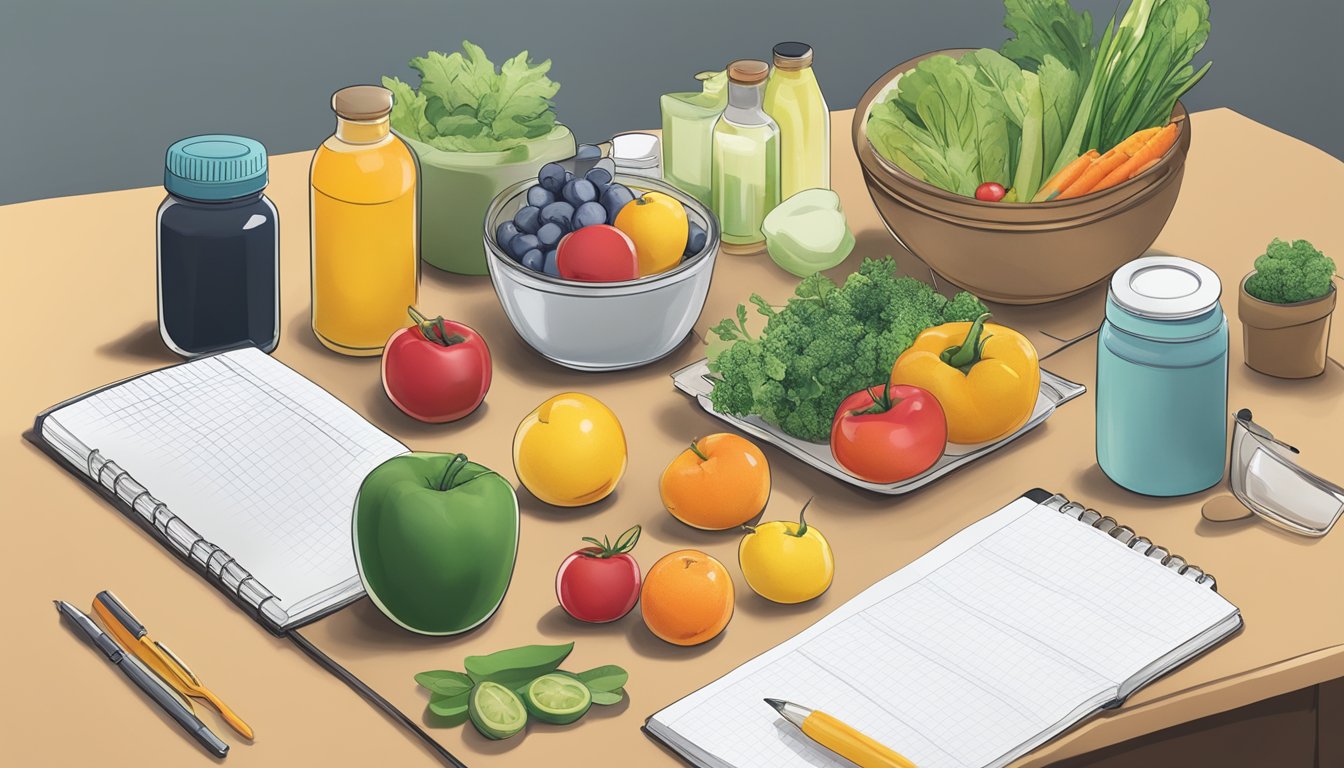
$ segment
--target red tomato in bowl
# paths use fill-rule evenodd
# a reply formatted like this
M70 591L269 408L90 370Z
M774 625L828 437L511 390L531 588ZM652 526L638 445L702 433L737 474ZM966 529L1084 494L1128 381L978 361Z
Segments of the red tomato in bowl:
M384 350L381 366L383 387L390 400L402 411L413 418L430 423L443 423L463 418L475 410L483 400L490 386L492 374L491 356L484 339L468 325L442 319L428 320L413 308L409 312L417 324L397 331L390 338Z
M566 557L558 569L556 577L556 594L562 609L576 620L592 623L604 623L618 620L630 612L638 601L642 580L639 565L629 553L639 538L641 526L634 526L621 535L614 544L604 540L600 542L593 538L584 538L595 545L578 550Z
M942 455L947 443L947 429L944 411L935 397L923 388L906 385L874 387L854 393L843 401L834 418L830 441L832 452L838 463L852 475L866 481L884 484L897 482L916 476L930 468Z
M584 227L564 236L558 244L556 264L560 276L565 279L590 282L609 282L631 280L639 277L638 261L636 247L628 235L613 226L602 224L595 224Z

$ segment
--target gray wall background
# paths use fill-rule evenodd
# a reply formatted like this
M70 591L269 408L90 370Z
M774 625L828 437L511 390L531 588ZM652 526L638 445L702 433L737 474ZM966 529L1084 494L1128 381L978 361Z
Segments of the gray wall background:
M602 140L619 131L659 125L658 94L694 88L693 72L720 68L732 57L767 57L773 42L798 38L815 46L817 75L832 108L851 108L872 80L902 60L939 47L998 46L1006 37L999 0L552 0L473 2L450 0L83 0L0 0L0 203L161 183L163 150L178 137L205 132L241 133L261 140L273 154L313 148L333 130L328 95L341 86L393 74L416 83L406 61L429 50L453 51L465 37L484 47L497 63L523 49L554 62L559 117L583 140ZM1344 3L1339 0L1212 0L1212 35L1199 60L1214 59L1214 67L1185 101L1194 110L1224 105L1344 158L1344 76L1338 57L1344 38ZM1115 10L1115 0L1072 0L1104 21ZM1254 163L1253 154L1229 160Z

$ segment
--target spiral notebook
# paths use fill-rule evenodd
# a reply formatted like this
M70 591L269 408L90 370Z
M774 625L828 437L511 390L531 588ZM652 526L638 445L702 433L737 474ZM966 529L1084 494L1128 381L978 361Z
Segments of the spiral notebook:
M853 767L805 737L762 701L768 696L828 712L911 759L920 768L1004 766L1101 709L1119 706L1131 693L1231 636L1242 625L1239 609L1217 593L1213 577L1111 519L1063 497L1036 489L956 534L924 556L872 586L805 631L648 718L645 729L695 765L710 768Z
M190 361L112 384L55 406L37 417L34 432L51 454L100 489L124 511L276 633L327 614L363 595L350 540L351 513L360 482L371 469L408 449L309 380L255 348L244 348Z

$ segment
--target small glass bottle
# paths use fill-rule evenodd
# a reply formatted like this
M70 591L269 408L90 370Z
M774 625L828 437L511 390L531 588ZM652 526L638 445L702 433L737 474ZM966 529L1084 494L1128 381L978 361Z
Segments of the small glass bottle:
M773 69L765 90L764 109L779 125L781 158L780 181L782 199L786 199L803 190L830 187L830 114L812 68L813 50L808 44L797 42L783 42L773 48Z
M311 191L312 329L321 344L335 351L352 356L378 356L392 333L409 324L407 309L417 301L419 266L416 190L417 168L414 155L400 139L390 132L391 92L375 85L355 85L336 92L331 101L337 116L336 132L317 149L311 167Z
M765 217L780 201L780 139L778 126L763 109L763 90L770 68L764 61L739 59L728 66L728 104L714 127L712 146L713 181L712 186L712 207L720 222L724 252L742 254L758 252L765 242L761 227Z
M1096 448L1098 465L1112 481L1132 491L1152 496L1179 496L1204 490L1222 481L1227 458L1228 388L1228 325L1219 302L1221 285L1216 273L1202 264L1173 256L1148 256L1121 267L1112 278L1098 344L1096 388Z
M279 342L279 258L277 210L263 192L268 180L267 150L256 140L230 135L202 135L183 139L170 146L166 152L164 186L168 194L157 212L157 283L159 328L162 339L176 354L191 357L250 343L269 353Z
M703 89L699 92L682 92L665 94L660 97L662 120L662 174L664 179L707 206L712 205L712 143L714 126L727 104L726 84L727 78L725 72L701 72L695 76Z

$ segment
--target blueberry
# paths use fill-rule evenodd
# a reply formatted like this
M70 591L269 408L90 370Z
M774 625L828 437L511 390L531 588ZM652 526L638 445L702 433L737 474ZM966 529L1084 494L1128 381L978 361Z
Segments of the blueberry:
M605 208L597 202L586 202L576 210L573 220L573 226L576 230L587 226L607 223L607 214Z
M591 182L594 186L599 188L599 195L601 190L611 183L614 177L612 173L608 169L598 166L590 170L586 173L584 178Z
M607 224L614 224L616 217L624 206L635 199L635 196L629 188L621 184L617 183L609 186L602 197L601 203L607 213Z
M545 258L541 250L534 248L525 253L520 260L522 266L528 269L539 272L543 270L545 263Z
M561 190L563 189L563 186L576 178L575 174L569 171L566 171L563 181L561 183L561 189L557 189L555 192L558 198L561 194Z
M567 231L571 225L571 221L575 211L574 206L564 200L559 200L548 205L540 211L540 219L544 222L557 224Z
M515 236L519 234L519 228L511 221L506 221L499 224L496 231L496 243L502 248L507 250L510 242Z
M592 144L580 144L577 148L575 158L581 160L597 159L601 157L601 148Z
M553 194L558 194L565 180L566 169L558 163L554 162L549 162L542 167L538 175L538 181L540 186Z
M520 209L514 217L513 222L520 232L531 234L535 233L540 225L541 209L534 206L528 206Z
M614 177L616 170L616 164L614 160L610 158L602 158L594 164L593 169L601 169L605 170Z
M557 259L557 251L553 249L548 251L544 255L544 259L543 272L549 276L559 277L559 273Z
M520 234L511 241L509 251L514 258L521 260L525 254L538 248L540 244L538 239L535 235L529 234Z
M540 186L532 186L527 192L526 197L527 205L541 208L555 201L555 195L550 191Z
M552 222L548 222L540 227L537 232L536 236L542 246L548 248L554 247L566 232L559 224Z
M706 242L707 236L705 229L693 221L688 223L688 234L687 243L684 255L691 256L699 253L704 247Z
M586 179L575 179L566 183L562 189L562 197L573 206L578 207L584 203L596 200L597 196L594 184Z

